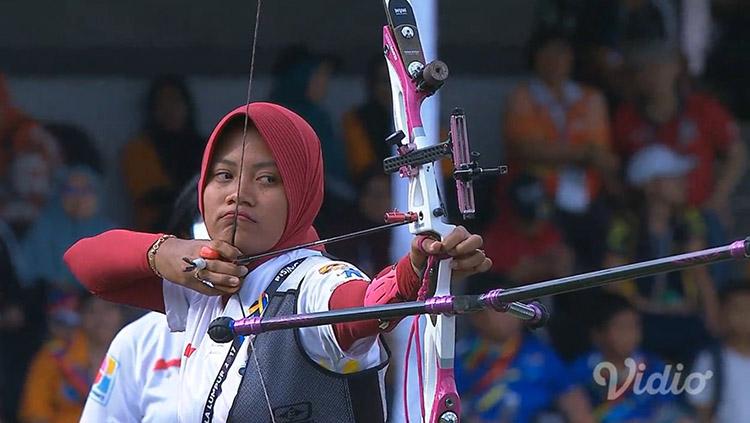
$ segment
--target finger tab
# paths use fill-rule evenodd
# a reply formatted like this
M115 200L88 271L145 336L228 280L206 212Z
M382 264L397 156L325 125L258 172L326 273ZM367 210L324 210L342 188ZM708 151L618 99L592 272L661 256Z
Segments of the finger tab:
M221 257L220 256L219 252L207 246L202 246L199 253L200 256L205 259L218 259Z

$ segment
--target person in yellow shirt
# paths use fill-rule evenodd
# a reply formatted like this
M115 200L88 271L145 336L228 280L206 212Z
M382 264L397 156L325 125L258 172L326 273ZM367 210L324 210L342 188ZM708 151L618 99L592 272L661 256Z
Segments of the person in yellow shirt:
M78 422L92 383L101 385L114 383L112 367L112 363L102 362L110 342L123 323L122 309L96 297L85 297L80 307L80 324L67 339L54 339L45 344L32 360L23 390L19 412L19 420L23 423L59 423Z

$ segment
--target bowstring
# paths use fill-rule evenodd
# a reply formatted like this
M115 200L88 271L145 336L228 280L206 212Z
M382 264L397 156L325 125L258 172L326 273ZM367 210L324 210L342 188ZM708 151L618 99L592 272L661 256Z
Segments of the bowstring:
M232 244L235 245L238 222L238 215L240 200L241 184L246 146L247 132L249 121L249 115L253 76L254 74L257 42L258 36L259 22L262 0L256 0L256 10L251 49L251 55L245 105L244 121L243 125L241 157L240 163L238 183L232 234ZM259 379L272 423L276 422L266 385L263 377L254 343L255 337L254 335L248 338L250 349ZM247 317L239 290L236 294L241 310L243 318Z

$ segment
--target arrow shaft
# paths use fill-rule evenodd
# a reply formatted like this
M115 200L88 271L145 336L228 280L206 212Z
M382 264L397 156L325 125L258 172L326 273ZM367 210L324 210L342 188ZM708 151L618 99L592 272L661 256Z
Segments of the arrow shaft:
M750 257L750 238L729 245L677 255L536 283L514 288L494 290L478 296L447 296L430 298L424 301L414 301L367 307L348 308L323 312L272 317L263 319L255 317L235 321L233 328L236 335L248 335L277 330L316 326L346 322L375 319L388 320L414 315L429 314L464 314L488 308L509 313L523 320L532 320L540 318L539 311L534 309L534 305L525 304L521 302L548 295L555 295L600 286L618 281L660 273L680 270L691 267L716 263L723 261Z

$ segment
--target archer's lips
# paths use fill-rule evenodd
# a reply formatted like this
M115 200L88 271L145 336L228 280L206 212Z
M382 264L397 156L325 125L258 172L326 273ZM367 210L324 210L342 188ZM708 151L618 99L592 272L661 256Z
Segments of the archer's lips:
M241 211L237 214L237 221L242 220L247 221L252 223L256 223L258 222L249 215ZM235 212L233 211L229 211L222 216L221 219L229 219L234 220L235 216Z

